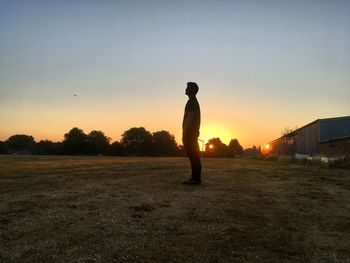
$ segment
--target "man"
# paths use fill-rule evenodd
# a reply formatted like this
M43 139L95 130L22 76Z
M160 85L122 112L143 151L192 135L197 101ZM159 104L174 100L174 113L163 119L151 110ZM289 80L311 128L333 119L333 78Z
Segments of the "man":
M197 84L194 82L188 82L185 94L189 97L185 107L185 111L183 121L183 142L184 148L189 159L190 160L192 172L191 179L183 183L185 184L195 185L201 183L201 170L200 151L199 147L198 142L200 123L200 107L196 97L196 95L199 89Z

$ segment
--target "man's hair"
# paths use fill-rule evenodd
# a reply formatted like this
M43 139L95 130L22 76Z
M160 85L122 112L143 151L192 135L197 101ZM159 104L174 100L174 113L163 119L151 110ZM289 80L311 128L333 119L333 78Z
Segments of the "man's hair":
M196 95L199 89L198 85L194 82L187 82L187 86L192 90L193 90Z

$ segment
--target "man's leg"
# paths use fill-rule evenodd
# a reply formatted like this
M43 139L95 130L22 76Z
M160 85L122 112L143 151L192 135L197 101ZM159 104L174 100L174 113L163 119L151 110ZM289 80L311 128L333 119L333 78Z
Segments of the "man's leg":
M194 179L196 181L201 182L201 164L200 157L197 155L196 155L192 162L193 163L192 166L192 179Z
M184 137L183 140L184 147L187 155L189 159L191 166L192 173L191 176L191 180L184 182L184 184L196 184L201 181L201 171L200 152L197 137Z
M195 139L192 143L192 148L190 152L191 154L191 156L189 156L191 164L192 174L192 179L196 181L201 182L201 169L200 152L198 142L196 137Z

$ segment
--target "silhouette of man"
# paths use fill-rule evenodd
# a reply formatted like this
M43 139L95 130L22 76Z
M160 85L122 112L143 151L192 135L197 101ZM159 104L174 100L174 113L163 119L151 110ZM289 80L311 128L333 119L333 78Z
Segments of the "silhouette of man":
M189 97L189 99L186 104L185 109L183 121L183 136L182 138L185 151L190 161L192 170L191 179L182 183L193 185L201 183L201 170L200 151L199 147L198 142L200 123L200 107L196 97L196 95L199 89L197 84L194 82L188 82L185 94Z

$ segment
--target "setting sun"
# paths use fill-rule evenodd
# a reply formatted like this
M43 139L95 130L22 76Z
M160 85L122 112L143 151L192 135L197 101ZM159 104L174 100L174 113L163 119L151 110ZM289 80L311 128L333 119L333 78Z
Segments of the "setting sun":
M226 144L229 144L230 140L234 138L233 136L228 129L227 129L222 125L216 124L212 124L206 125L204 124L202 128L201 126L200 133L200 137L198 137L206 142L210 139L219 137L222 142Z

